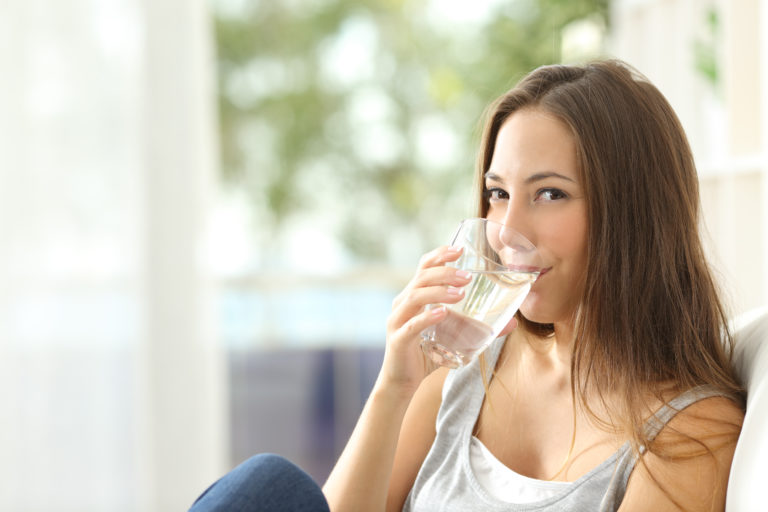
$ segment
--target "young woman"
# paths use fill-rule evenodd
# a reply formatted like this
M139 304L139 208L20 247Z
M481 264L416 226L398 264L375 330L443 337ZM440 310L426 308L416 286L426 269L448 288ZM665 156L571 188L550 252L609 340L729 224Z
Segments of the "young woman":
M545 265L515 319L480 359L459 370L431 369L420 348L420 331L445 317L444 309L426 309L427 304L457 302L469 280L444 264L458 258L458 252L444 246L424 256L413 279L396 299L387 326L387 344L382 369L353 435L322 490L332 511L412 510L416 511L723 510L730 464L743 417L743 396L729 365L730 338L725 313L703 254L698 232L699 204L696 170L682 127L665 98L645 79L620 61L605 61L582 66L545 66L532 72L493 106L486 126L478 165L479 215L514 227L537 246Z

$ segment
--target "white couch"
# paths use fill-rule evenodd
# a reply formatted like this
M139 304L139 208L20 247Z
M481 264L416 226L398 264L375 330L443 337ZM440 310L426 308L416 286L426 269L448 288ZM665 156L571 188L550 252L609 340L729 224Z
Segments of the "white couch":
M743 427L734 456L728 487L726 507L726 512L762 512L768 510L768 308L763 308L742 315L734 321L733 328L735 341L734 358L734 368L747 390L747 400L746 415Z

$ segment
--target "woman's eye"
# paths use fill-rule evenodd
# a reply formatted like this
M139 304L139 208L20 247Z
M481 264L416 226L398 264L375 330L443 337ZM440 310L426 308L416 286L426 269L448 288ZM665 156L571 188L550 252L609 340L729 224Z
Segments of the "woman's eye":
M509 195L503 190L499 188L489 188L486 192L487 196L490 201L497 201L509 199Z
M538 191L535 197L535 201L553 201L567 198L567 195L561 190L554 188L546 188Z

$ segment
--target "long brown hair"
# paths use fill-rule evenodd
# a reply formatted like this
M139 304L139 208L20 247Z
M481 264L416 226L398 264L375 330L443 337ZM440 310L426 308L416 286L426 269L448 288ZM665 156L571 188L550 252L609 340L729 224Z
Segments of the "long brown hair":
M626 429L636 449L648 443L643 427L648 414L648 394L662 399L662 390L681 391L707 383L740 400L743 395L731 369L729 355L732 341L725 312L700 241L698 180L692 153L680 122L665 98L647 79L621 61L609 60L578 66L548 65L534 70L490 108L478 162L477 184L480 196L479 216L486 216L489 207L483 184L500 128L513 113L524 108L542 109L568 125L575 139L588 214L588 258L583 295L575 319L572 377L574 398L586 406L586 394L596 392L605 402L605 389L618 398L618 404L611 408L611 424ZM553 332L553 326L532 323L519 315L518 320L529 331L543 337Z

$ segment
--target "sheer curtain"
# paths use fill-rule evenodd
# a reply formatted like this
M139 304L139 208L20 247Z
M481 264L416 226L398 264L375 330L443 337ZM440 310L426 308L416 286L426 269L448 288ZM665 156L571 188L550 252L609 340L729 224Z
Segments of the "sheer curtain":
M210 23L203 0L6 0L0 4L0 434L0 510L93 511L181 511L224 469L227 462L227 389L223 354L217 343L212 317L214 289L203 258L208 208L215 192L216 168L214 66Z

